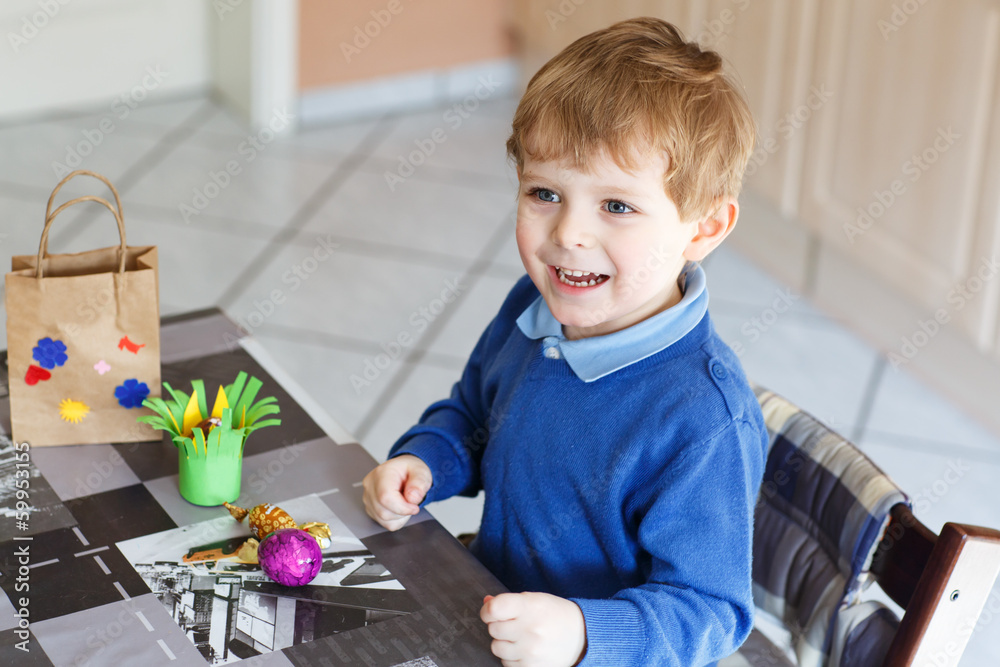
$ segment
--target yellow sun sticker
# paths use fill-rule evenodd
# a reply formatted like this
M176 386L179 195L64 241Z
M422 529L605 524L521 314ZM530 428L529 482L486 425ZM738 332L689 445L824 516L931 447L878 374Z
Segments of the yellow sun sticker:
M63 420L74 424L78 423L90 412L90 408L82 402L70 399L64 399L59 403L60 412L60 416Z

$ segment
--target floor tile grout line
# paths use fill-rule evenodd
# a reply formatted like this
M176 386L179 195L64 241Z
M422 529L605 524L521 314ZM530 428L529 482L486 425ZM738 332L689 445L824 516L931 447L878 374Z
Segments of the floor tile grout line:
M187 126L188 122L195 118L203 124L219 111L209 104L203 104L183 121L160 138L152 148L141 156L136 162L127 169L117 182L113 182L123 200L127 192L180 145L183 140L196 132L198 127ZM69 244L81 235L99 215L100 211L95 208L91 208L80 216L74 226L56 232L54 239L59 245ZM128 210L124 209L126 226L127 232Z
M882 354L876 353L875 362L871 371L861 403L860 410L852 430L851 441L855 444L859 443L864 434L871 415L878 391L881 385L887 365L887 359Z
M65 109L52 111L28 118L27 116L0 122L0 132L20 126L27 126L50 123L61 124L71 121L91 118L103 114L107 111L107 107L95 107L87 110L73 109ZM150 106L161 106L192 101L211 101L211 97L206 95L202 92L195 92L189 94L169 97L150 102Z
M332 234L327 234L339 245L338 249L352 254L371 257L376 256L394 260L438 267L445 263L450 263L457 267L467 267L475 260L466 257L385 243L381 243L358 239ZM298 239L293 239L288 243L298 245L307 245Z
M487 181L499 181L503 180L505 185L516 188L516 182L510 182L504 177L497 175L463 169L450 168L434 164L426 163L424 167L417 170L408 178L430 182L452 184L479 189L487 187ZM382 163L378 168L386 167L383 171L394 169L398 164L380 156L372 156L371 167L378 163ZM367 175L377 175L380 172L363 170ZM454 177L472 177L465 180L456 181Z
M136 201L129 201L127 197L123 197L123 204L127 205L129 209L138 211L146 215L165 214L172 214L161 220L150 220L151 224L175 226L179 228L215 231L206 227L193 227L190 223L182 221L181 217L177 215L177 208L163 205ZM276 227L257 222L240 220L232 218L199 212L199 218L209 220L210 224L227 225L241 225L249 227L251 232L256 233L262 239L268 239L272 237ZM215 233L224 233L231 230L221 230Z
M216 305L227 311L243 292L252 277L260 272L278 257L274 246L286 246L302 231L302 227L318 212L321 207L357 169L360 164L367 160L371 152L387 134L383 127L393 120L384 116L366 133L364 137L348 156L338 163L332 171L296 211L292 215L287 223L279 229L258 253L246 263L244 268L216 301Z
M460 370L465 366L467 359L445 354L422 348L413 348L412 351L421 353L418 362L408 358L401 358L399 363L408 364L412 363L429 365L435 368L451 371ZM357 349L350 349L333 344L325 344L321 342L307 340L303 341L292 336L286 336L272 332L262 332L272 337L292 343L316 345L332 351L354 353L361 353L372 355L383 352L382 348L361 350Z
M772 307L770 303L753 303L722 297L712 297L713 308L720 305L722 310L716 309L712 310L713 316L719 314L732 317L738 317L754 315L759 315L763 311ZM837 325L845 329L849 329L818 308L812 300L806 297L801 297L805 302L817 312L805 312L797 311L794 304L782 314L798 320L821 320L825 323Z
M378 344L369 340L296 327L269 324L265 324L260 327L259 332L264 335L268 335L288 341L302 342L340 351L368 354L379 353L383 351L382 347ZM457 364L464 365L466 359L457 355L450 355L431 350L425 346L421 345L412 347L412 351L422 351L425 357L432 357L437 359L437 365L452 365Z
M440 266L442 261L462 265L468 264L475 260L467 257L396 245L389 243L383 243L328 233L326 236L339 245L341 249L349 253L365 256L380 255L407 262L410 257L420 257L423 261L414 262L421 265ZM223 224L248 224L256 229L251 230L261 240L272 241L278 228L261 223L251 222L247 223L236 219L220 216L210 216L213 223ZM161 213L176 213L175 209L160 205L137 202L127 202L124 197L122 202L130 208ZM301 229L287 241L286 245L299 245L310 248L315 242L299 238L311 230ZM186 229L192 228L186 223L178 222L175 217L168 217L165 221L149 220L151 224L173 226ZM232 231L205 229L213 233L225 234ZM210 217L203 212L202 216ZM316 235L322 233L315 230Z
M373 252L380 252L384 249L401 253L425 255L428 260L464 262L473 261L466 257L416 248L407 247L333 234L328 234L343 245L370 246ZM20 201L37 202L39 196L47 197L51 190L35 186L22 185L0 180L0 196L5 196L9 193ZM230 224L245 224L251 226L253 232L259 234L261 239L272 239L277 227L257 222L239 220L235 218L205 213L199 215L219 225ZM136 201L129 201L127 196L122 196L123 202L127 209L158 213L176 213L176 209L165 205ZM169 217L164 220L150 220L154 224L165 224L185 228L191 228L188 223L179 222L176 217ZM311 246L297 237L311 230L302 229L290 242ZM22 194L25 188L35 191L29 194Z
M819 274L819 261L822 242L818 234L814 230L810 235L807 243L806 254L806 274L803 281L803 295L811 299L814 297L818 286Z
M883 445L888 447L911 450L915 448L928 453L942 455L946 452L951 455L957 451L973 458L989 463L1000 465L1000 449L991 450L986 448L946 441L933 438L926 438L878 429L866 428L866 435L882 438L875 444Z
M0 180L0 195L19 201L37 202L39 198L47 198L53 188L45 188L41 186L16 183L8 181Z
M418 368L425 353L417 350L410 350L403 358L404 365L388 385L379 395L373 405L357 424L353 434L362 444L378 419L399 392L406 381ZM473 290L485 271L502 247L503 235L509 232L509 215L506 215L493 233L476 259L461 278L468 281L466 295ZM458 311L457 307L446 310L429 325L427 333L421 338L422 342L426 340L424 347L429 348Z

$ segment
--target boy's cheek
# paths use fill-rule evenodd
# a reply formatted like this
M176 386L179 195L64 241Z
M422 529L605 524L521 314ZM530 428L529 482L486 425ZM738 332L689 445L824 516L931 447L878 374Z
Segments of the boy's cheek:
M533 233L519 222L515 232L515 239L518 251L522 261L527 268L529 260L534 257L534 253L537 248L537 244L534 240Z

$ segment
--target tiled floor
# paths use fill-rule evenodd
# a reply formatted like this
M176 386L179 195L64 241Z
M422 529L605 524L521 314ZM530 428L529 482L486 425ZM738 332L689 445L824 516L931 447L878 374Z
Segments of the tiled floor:
M248 151L248 129L207 99L189 99L140 107L90 150L80 166L104 173L116 183L124 200L129 244L159 246L162 313L169 314L216 304L249 328L276 360L379 460L425 406L448 391L482 329L522 270L513 241L514 182L502 150L514 102L506 99L485 104L455 129L445 124L440 108L316 129ZM1000 441L905 372L892 369L874 349L725 246L705 262L717 330L730 344L742 346L742 359L750 378L787 396L853 439L917 499L918 516L936 531L948 520L1000 527L995 485L1000 476ZM57 179L54 168L96 128L101 117L87 115L0 128L0 263L9 267L9 256L36 252L46 198ZM51 236L52 252L78 251L116 243L114 225L94 208L60 217ZM454 499L430 508L454 532L474 530L482 507L477 500ZM402 183L388 184L386 176L437 127L445 128L446 138ZM1000 642L976 631L962 665L1000 663ZM991 595L992 619L1000 612L1000 586ZM948 470L960 470L960 482L949 485L944 478ZM67 186L66 194L82 194L91 184ZM236 175L222 176L231 160L239 167Z

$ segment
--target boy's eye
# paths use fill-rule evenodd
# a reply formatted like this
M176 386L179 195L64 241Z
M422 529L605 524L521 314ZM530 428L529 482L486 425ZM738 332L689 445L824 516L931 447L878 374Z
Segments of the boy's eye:
M542 201L551 203L555 203L559 202L559 196L550 190L542 188L537 188L532 191L532 194Z
M620 201L615 201L614 200L607 202L606 207L610 213L621 214L632 212L633 210L630 206Z

